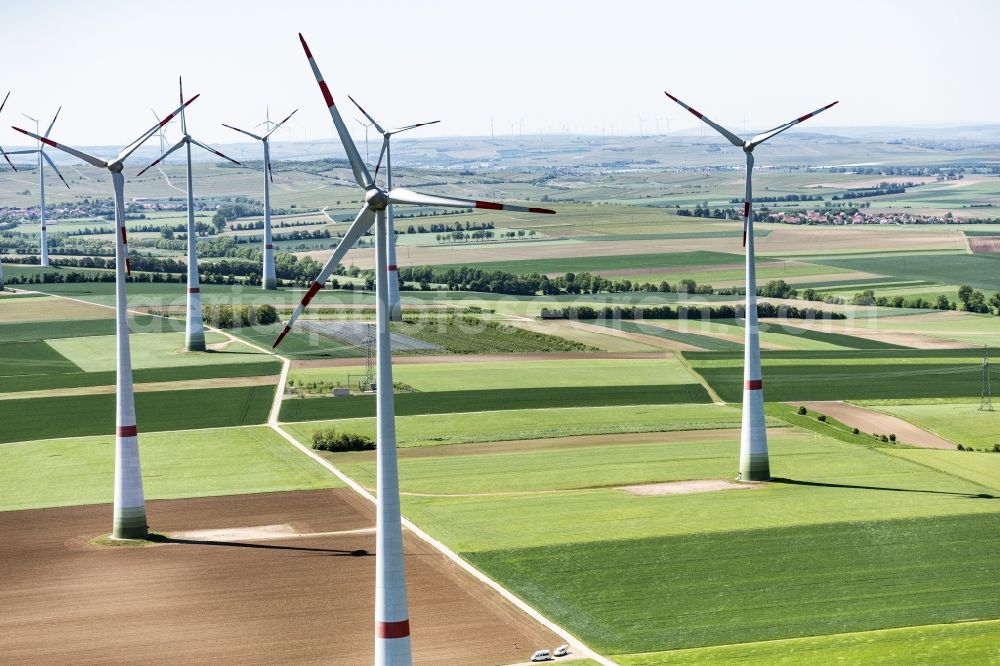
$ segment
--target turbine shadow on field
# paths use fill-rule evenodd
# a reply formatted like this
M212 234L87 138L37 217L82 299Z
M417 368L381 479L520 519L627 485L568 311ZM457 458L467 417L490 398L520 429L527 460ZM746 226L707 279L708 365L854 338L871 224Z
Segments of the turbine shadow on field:
M281 550L322 553L334 556L369 557L373 554L364 549L349 550L318 548L295 546L286 546L266 544L229 541L186 539L173 538L160 535L149 535L148 540L158 543L171 544L218 546L258 549Z
M885 487L810 481L792 479L777 477L772 477L769 482L804 486L871 490L914 493L939 494L974 499L998 499L993 495L982 493L966 493L946 491Z

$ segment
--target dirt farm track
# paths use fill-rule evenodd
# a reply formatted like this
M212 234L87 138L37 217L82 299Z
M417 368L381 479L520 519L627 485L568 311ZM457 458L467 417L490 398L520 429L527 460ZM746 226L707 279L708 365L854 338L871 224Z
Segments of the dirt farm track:
M151 529L160 534L281 525L290 535L247 541L184 538L145 547L94 546L89 540L110 530L111 506L105 505L3 512L0 520L0 662L14 664L200 663L229 664L319 663L353 665L371 663L373 650L374 564L374 507L348 489L147 502ZM535 649L558 645L558 638L418 539L407 534L406 552L415 663L424 664L507 664L523 661Z

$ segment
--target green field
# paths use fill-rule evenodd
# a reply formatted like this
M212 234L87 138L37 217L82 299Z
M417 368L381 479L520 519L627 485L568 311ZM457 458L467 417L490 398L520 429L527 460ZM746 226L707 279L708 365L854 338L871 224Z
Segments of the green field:
M264 360L267 356L239 342L231 343L223 350L211 353L189 353L184 350L184 332L170 333L151 333L130 335L132 365L135 369L234 363L255 363ZM116 345L115 336L74 337L51 340L48 344L58 352L75 363L86 372L96 372L114 370L116 366ZM228 339L222 334L209 331L205 334L206 344L225 343Z
M471 412L541 408L565 408L585 406L655 405L659 404L712 402L707 392L701 384L662 384L658 385L583 386L571 387L445 391L426 393L400 393L395 395L395 413L399 416L421 414ZM354 418L375 415L375 395L345 397L296 399L284 401L280 413L281 421L305 421Z
M139 432L224 427L265 423L269 412L275 387L271 385L209 389L136 392L135 403ZM73 437L114 432L116 395L112 394L92 394L7 400L0 400L0 442L13 442L48 438Z
M338 487L339 481L318 465L304 457L273 431L265 427L217 429L196 437L194 432L139 433L145 497L151 499L209 496ZM6 482L0 485L0 511L112 502L115 446L113 435L67 439L32 441L0 445L0 465L5 471Z
M83 371L78 365L43 341L26 341L22 342L5 342L0 350L0 377L15 377L23 375L58 374L75 373Z
M397 442L400 447L425 446L593 435L715 429L739 427L741 416L739 411L727 406L711 404L678 404L611 407L576 407L560 409L533 409L485 412L399 416L396 420ZM302 442L309 442L315 429L331 428L375 437L375 418L358 418L329 421L287 424L283 427Z
M540 273L595 272L624 269L656 269L721 264L739 264L743 262L743 255L706 251L618 255L604 256L584 256L568 258L552 258L541 260L518 260L456 264L447 264L435 266L436 272L464 266L485 271L501 271L519 274ZM771 260L761 257L760 262L765 263ZM581 247L581 253L587 251Z
M434 364L398 364L393 367L393 380L407 384L418 391L456 391L465 390L574 387L597 386L646 386L662 384L690 384L698 382L675 357L666 357L651 359L633 359L555 360L519 359L516 363L503 362L438 363ZM323 368L292 369L289 377L298 383L322 380L348 384L348 375L364 374L364 365Z
M700 334L676 331L663 327L633 321L613 320L595 320L590 324L602 326L630 333L638 333L655 336L712 351L732 351L742 349L742 345L732 341Z
M879 664L883 666L908 666L915 664L930 666L951 666L955 664L1000 664L1000 621L972 621L953 624L931 625L750 643L631 655L615 655L615 661L623 666L712 666L735 663L756 666L808 666L837 663L860 664Z
M909 279L945 284L966 284L990 292L1000 290L1000 270L1000 257L987 255L932 254L915 257L884 255L875 256L839 257L824 257L822 261L831 265L851 270L863 271Z
M0 342L14 342L90 336L109 336L115 334L116 324L113 316L99 319L83 319L0 323ZM164 320L163 318L147 315L130 315L129 320L130 329L134 332L146 332L160 322L165 330L175 330L172 326L178 326L177 322Z
M968 447L981 448L991 448L1000 441L1000 411L979 411L979 401L971 402L900 404L888 404L874 405L875 409L892 414L954 442ZM975 392L970 390L967 394Z
M135 384L225 378L279 375L281 368L280 362L274 361L258 361L260 362L186 366L140 369L132 371L132 379ZM36 374L5 377L2 386L3 392L29 391L114 385L116 381L116 371L104 371L102 372L69 372L61 374Z
M856 522L632 540L625 544L609 541L466 554L472 562L492 577L509 584L514 592L533 601L542 612L565 626L573 626L590 646L612 654L730 644L958 621L1000 616L1000 581L985 574L991 567L994 542L1000 535L996 514ZM540 582L547 594L537 593Z

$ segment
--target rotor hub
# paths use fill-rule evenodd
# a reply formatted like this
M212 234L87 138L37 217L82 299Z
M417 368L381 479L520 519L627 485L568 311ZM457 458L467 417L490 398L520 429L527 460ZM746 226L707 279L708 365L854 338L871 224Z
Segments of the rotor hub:
M384 191L377 187L373 187L366 192L365 199L367 206L375 211L381 211L386 209L389 204L389 200L387 195Z

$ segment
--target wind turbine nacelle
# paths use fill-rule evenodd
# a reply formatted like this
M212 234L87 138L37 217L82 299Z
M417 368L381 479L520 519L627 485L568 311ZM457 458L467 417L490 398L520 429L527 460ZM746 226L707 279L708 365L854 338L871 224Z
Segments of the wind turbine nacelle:
M389 199L385 192L377 188L372 188L366 192L365 201L369 208L376 211L385 210L389 203Z

